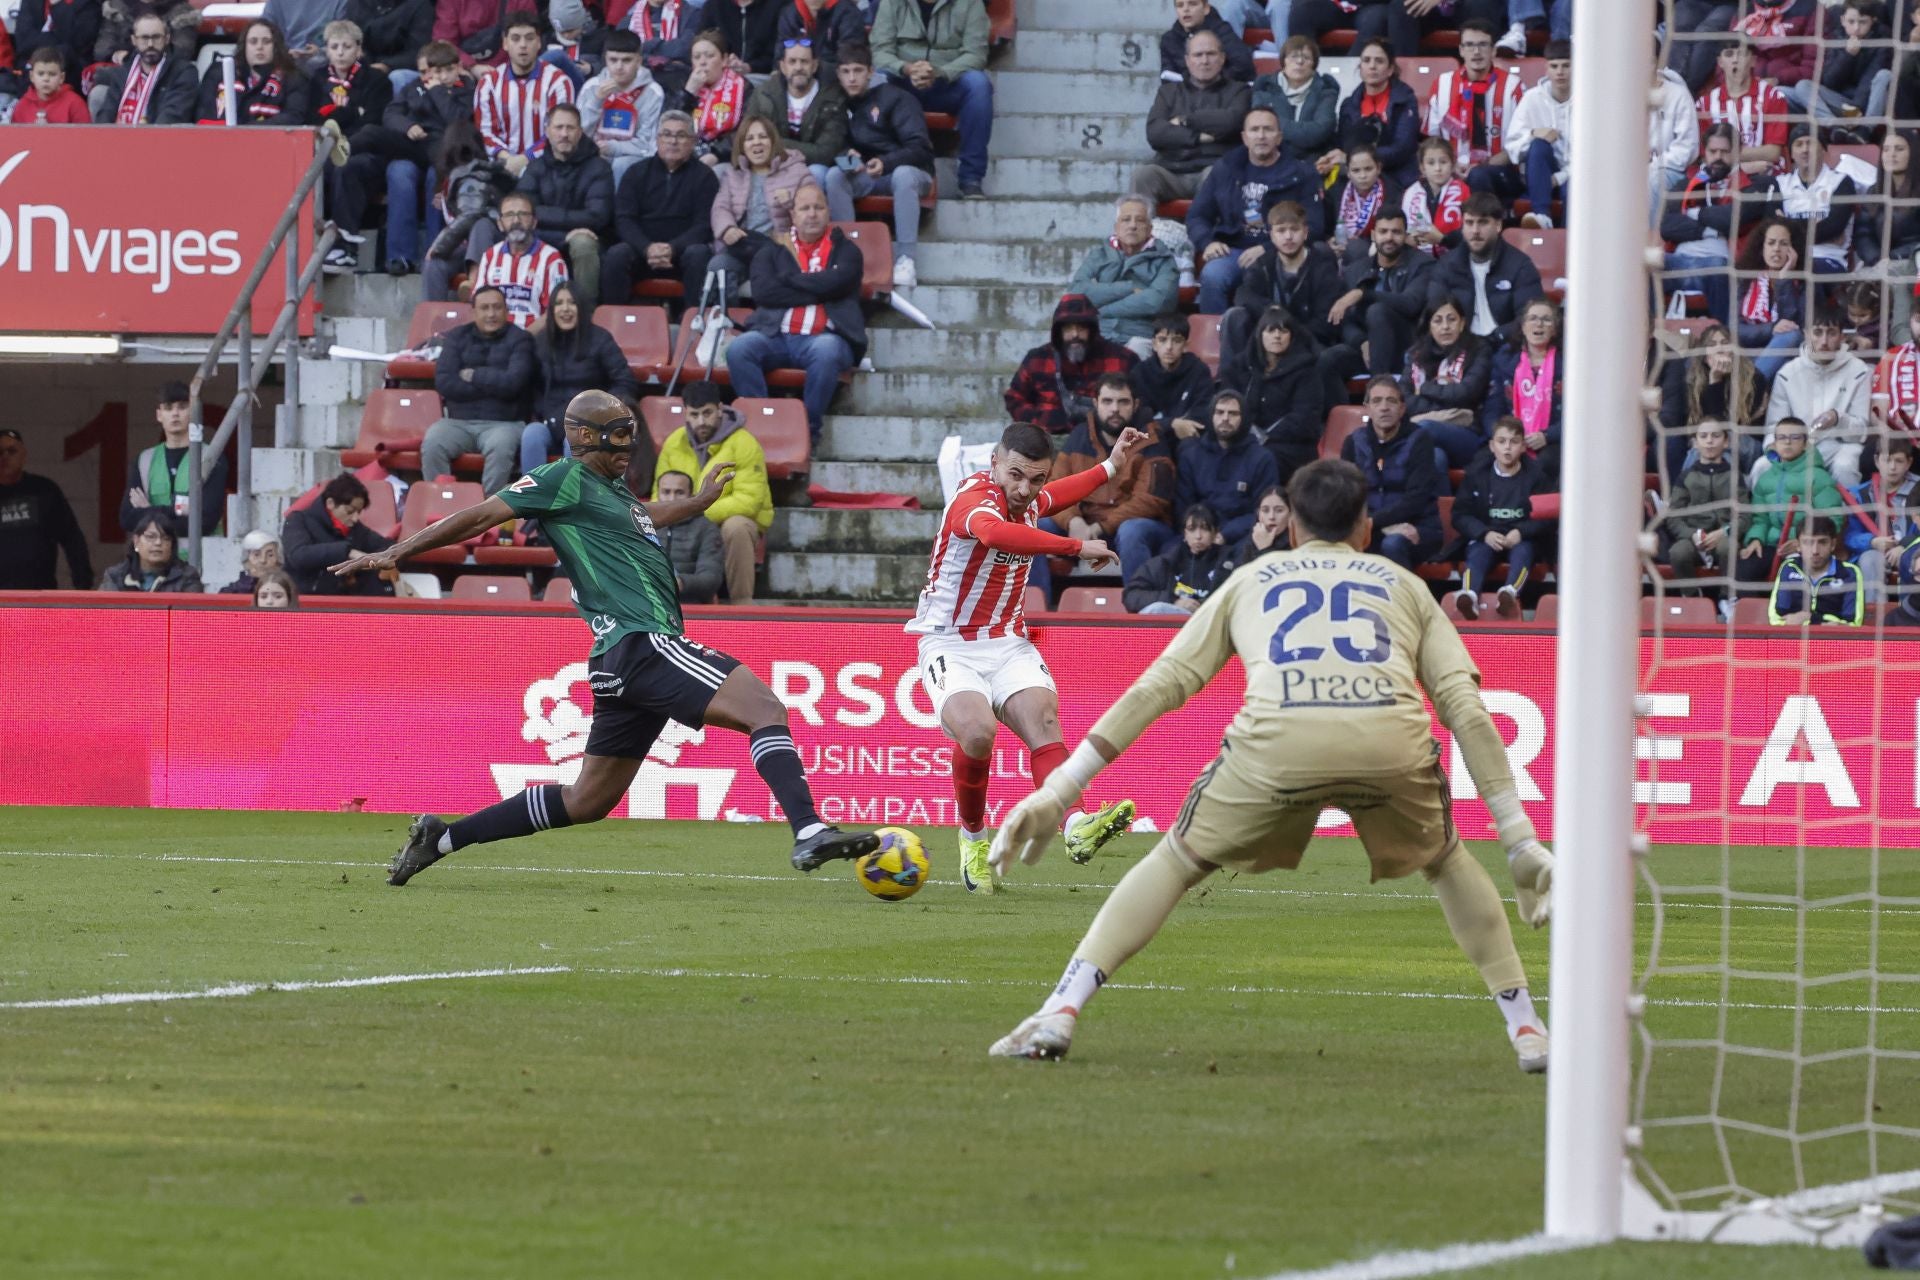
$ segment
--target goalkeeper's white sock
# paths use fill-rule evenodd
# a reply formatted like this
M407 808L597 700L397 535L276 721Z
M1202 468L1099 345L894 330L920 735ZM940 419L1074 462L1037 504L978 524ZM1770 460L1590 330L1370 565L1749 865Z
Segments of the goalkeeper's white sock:
M1070 1010L1077 1014L1113 973L1151 940L1189 888L1199 883L1211 871L1198 869L1163 838L1148 856L1128 871L1104 904L1058 984L1040 1011L1043 1015Z
M1494 993L1495 1001L1503 1017L1510 1041L1524 1030L1539 1032L1545 1030L1545 1025L1539 1018L1530 997L1528 988L1521 986Z

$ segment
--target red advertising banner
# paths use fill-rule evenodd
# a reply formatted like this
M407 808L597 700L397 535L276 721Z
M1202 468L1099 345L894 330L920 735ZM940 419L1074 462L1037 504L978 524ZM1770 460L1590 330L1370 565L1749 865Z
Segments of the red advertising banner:
M69 126L60 129L0 129L0 332L210 335L220 326L314 155L314 132L305 129ZM284 301L284 249L256 293L251 321L255 335L265 334ZM311 241L311 205L300 215L299 244ZM313 332L310 303L301 316L301 333Z
M476 614L427 610L261 612L200 607L1 607L0 803L466 812L538 783L576 777L591 721L586 629L570 614ZM1920 717L1920 646L1806 638L1798 631L1774 637L1671 636L1645 649L1653 671L1638 752L1650 833L1661 842L1920 846L1915 729ZM744 619L717 609L692 620L692 636L744 659L782 697L825 816L845 824L951 824L949 754L917 675L915 645L895 621ZM1556 721L1551 634L1479 632L1467 635L1528 810L1545 831L1552 828L1554 735L1578 729ZM739 735L670 725L614 817L779 820ZM1173 821L1190 780L1205 767L1242 695L1237 662L1188 706L1164 720L1096 783L1098 797L1131 796L1156 829ZM1035 638L1058 680L1066 740L1075 742L1174 634L1157 625L1040 625ZM1029 790L1025 749L1003 733L993 762L992 819ZM1459 824L1470 839L1493 833L1457 754L1446 744ZM1329 834L1349 830L1333 812L1322 820Z

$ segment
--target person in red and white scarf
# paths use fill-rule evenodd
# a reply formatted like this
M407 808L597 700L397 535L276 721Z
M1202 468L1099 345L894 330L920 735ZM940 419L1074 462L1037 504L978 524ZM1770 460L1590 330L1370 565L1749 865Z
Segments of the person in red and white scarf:
M728 349L728 365L735 395L750 398L766 397L768 369L804 368L803 396L812 436L817 441L824 426L824 413L837 389L840 376L858 362L868 345L860 301L864 265L861 250L830 224L825 193L810 180L798 189L792 203L792 233L765 246L752 261L751 282L756 307L747 332L736 338Z
M1461 69L1444 72L1431 87L1423 133L1448 141L1453 147L1458 177L1469 178L1476 168L1487 165L1505 148L1505 134L1523 92L1519 77L1514 71L1493 65L1493 47L1497 33L1494 24L1477 18L1463 24L1460 37Z
M1876 430L1912 435L1920 434L1920 306L1909 314L1909 341L1889 350L1880 360L1875 371L1870 400L1870 416Z
M1712 123L1724 122L1733 126L1741 144L1737 162L1743 171L1752 174L1784 171L1791 106L1773 82L1755 78L1753 49L1743 40L1724 45L1718 57L1718 78L1695 102L1702 135Z
M242 57L235 65L235 98L231 117L237 125L297 126L309 124L309 82L297 67L279 28L264 19L250 23L241 40ZM217 68L212 68L200 84L198 123L205 125L227 124L230 118L224 77Z
M568 278L567 258L559 250L535 237L535 207L532 197L516 191L502 198L499 208L499 223L503 239L482 254L469 276L464 293L486 287L497 287L504 293L512 322L526 330L545 314L553 289Z
M740 70L731 64L723 38L712 31L694 39L690 52L691 71L681 89L667 94L667 109L684 111L695 120L696 154L705 165L718 168L731 160L734 135L744 118L745 106L752 88Z
M1452 146L1442 138L1427 138L1419 148L1421 178L1404 192L1401 207L1406 216L1409 243L1431 256L1458 244L1463 220L1463 206L1470 194L1467 183L1456 177Z
M194 120L198 75L191 61L172 56L169 51L169 30L165 20L149 11L134 20L131 37L133 52L123 62L99 71L88 100L95 124L188 124Z
M546 113L554 104L574 102L573 84L559 67L540 61L542 41L537 18L525 11L508 18L503 42L508 62L485 76L475 91L475 121L489 155L496 157L516 179L521 175L532 157L541 153L546 146Z
M686 80L691 69L690 54L694 38L708 27L703 6L688 0L639 0L626 15L626 26L640 37L642 62L667 91L677 90Z

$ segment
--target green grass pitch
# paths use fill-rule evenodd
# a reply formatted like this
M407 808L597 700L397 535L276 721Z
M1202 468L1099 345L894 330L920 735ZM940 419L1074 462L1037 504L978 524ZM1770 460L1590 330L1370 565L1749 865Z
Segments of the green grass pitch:
M1526 1236L1540 1227L1545 1083L1517 1073L1498 1020L1419 880L1369 887L1357 848L1324 841L1299 873L1217 883L1181 907L1166 931L1095 1003L1065 1064L990 1062L985 1047L1037 1004L1110 887L1151 839L1133 836L1085 869L1055 850L1003 897L969 900L958 885L951 832L925 832L939 881L900 905L871 900L840 865L807 878L787 870L782 828L613 823L467 851L396 891L381 876L405 823L395 816L11 810L0 838L5 895L0 1002L498 969L552 972L84 1007L0 1009L0 1276L786 1277L1248 1277L1407 1249ZM1474 1275L1812 1277L1858 1273L1856 1254L1634 1245L1489 1268ZM1735 922L1742 963L1840 974L1864 959L1867 915L1844 904L1816 913L1742 911ZM1790 985L1743 982L1733 1031L1750 1043L1865 1044L1865 983L1819 986L1797 1020ZM1656 987L1653 1023L1665 1037L1712 1033L1716 979L1677 977ZM1764 1122L1785 1116L1791 1087L1768 1065L1730 1077L1723 1110ZM1717 957L1723 912L1694 900L1667 911L1668 959ZM1858 1060L1803 1080L1800 1105L1859 1114ZM1915 1047L1920 991L1880 988L1877 1043ZM1680 1174L1714 1180L1711 1143L1700 1130L1649 1135ZM1878 1085L1885 1122L1915 1124L1916 1079L1882 1062ZM1698 1062L1676 1050L1658 1104L1682 1115L1700 1098ZM1738 1149L1743 1174L1790 1176L1787 1144L1754 1140ZM1859 1141L1807 1146L1808 1173L1858 1174ZM1666 883L1713 880L1718 855L1673 850ZM1881 955L1915 955L1914 916L1882 913ZM1791 860L1756 855L1740 864L1753 885L1792 889ZM1547 937L1521 930L1521 955L1544 993ZM1920 1152L1881 1145L1883 1167L1920 1167ZM1834 860L1831 888L1857 885L1862 866Z

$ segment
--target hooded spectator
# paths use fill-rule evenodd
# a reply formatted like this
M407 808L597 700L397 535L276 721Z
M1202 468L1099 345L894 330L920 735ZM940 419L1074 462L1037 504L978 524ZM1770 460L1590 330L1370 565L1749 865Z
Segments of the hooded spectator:
M1209 168L1239 142L1242 123L1251 103L1247 84L1226 77L1220 39L1210 32L1200 32L1187 42L1186 73L1181 79L1161 82L1146 122L1146 138L1155 155L1152 163L1135 166L1131 190L1155 202L1194 198Z
M1247 433L1270 453L1277 467L1277 483L1284 484L1293 472L1317 456L1324 415L1323 389L1318 366L1319 351L1309 332L1282 306L1270 306L1261 315L1242 351L1230 364L1222 362L1222 385L1242 394Z
M1178 292L1178 274L1172 253L1158 242L1152 234L1153 209L1143 196L1126 196L1117 203L1114 234L1090 251L1082 260L1067 289L1087 297L1099 310L1104 330L1121 341L1143 361L1152 356L1153 319L1174 306Z
M1210 429L1178 443L1177 460L1178 483L1176 509L1183 518L1198 506L1204 506L1216 522L1220 536L1228 542L1236 542L1250 532L1255 520L1258 495L1281 482L1275 453L1261 446L1246 425L1241 394L1224 390L1215 396L1210 409Z
M97 588L102 591L157 593L198 593L204 590L198 571L178 555L178 543L163 512L150 509L141 513L131 529L125 558L106 569Z
M1024 357L1003 397L1008 415L1015 421L1033 423L1057 435L1091 419L1094 383L1105 374L1127 375L1139 361L1129 348L1103 337L1098 309L1082 294L1064 295L1054 310L1049 343L1032 349Z

